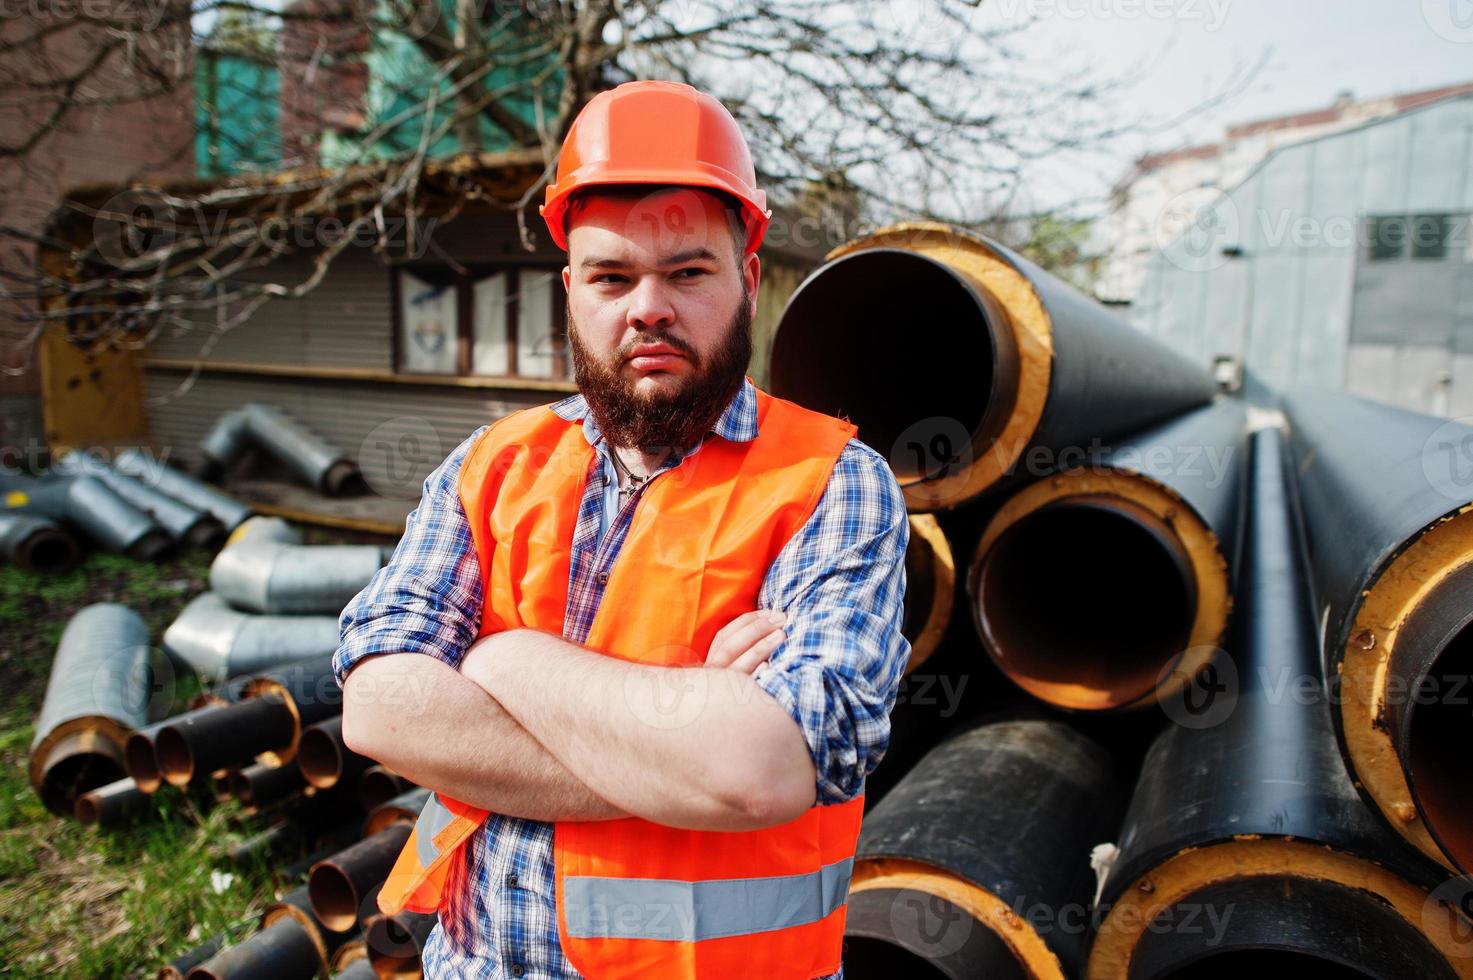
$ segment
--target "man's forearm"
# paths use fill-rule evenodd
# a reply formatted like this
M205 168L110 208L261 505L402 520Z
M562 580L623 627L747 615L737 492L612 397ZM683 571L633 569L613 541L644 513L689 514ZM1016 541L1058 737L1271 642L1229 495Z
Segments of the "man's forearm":
M693 829L730 830L754 829L794 818L815 801L815 773L803 734L787 713L744 672L722 668L648 666L598 654L546 633L515 629L489 637L469 652L462 670L492 696L576 778L629 813L660 823Z
M576 819L583 820L610 819L628 816L577 778L480 687L439 660L416 653L378 655L365 660L351 671L345 684L344 735L349 747L378 761L416 783L466 803L506 815L538 820Z

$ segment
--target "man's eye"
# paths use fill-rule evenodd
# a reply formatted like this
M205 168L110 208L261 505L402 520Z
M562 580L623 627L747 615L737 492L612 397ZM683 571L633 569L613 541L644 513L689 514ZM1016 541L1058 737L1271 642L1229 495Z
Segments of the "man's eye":
M601 283L617 283L625 281L622 275L611 273L596 276L594 282Z
M695 278L706 274L706 270L694 267L679 269L674 275L681 278Z

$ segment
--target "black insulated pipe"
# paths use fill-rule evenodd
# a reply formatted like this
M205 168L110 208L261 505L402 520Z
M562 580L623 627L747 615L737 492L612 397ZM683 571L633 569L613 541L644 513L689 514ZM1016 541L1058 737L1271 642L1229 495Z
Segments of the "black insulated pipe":
M1269 967L1274 975L1301 966L1314 975L1341 975L1350 956L1366 978L1464 976L1447 965L1468 925L1459 924L1457 911L1430 901L1444 875L1437 866L1384 826L1358 796L1336 746L1320 673L1317 634L1307 581L1292 477L1279 429L1265 428L1255 433L1240 589L1241 605L1227 649L1198 683L1162 706L1173 722L1147 751L1119 839L1119 854L1103 885L1103 919L1088 962L1088 980L1213 976L1250 965Z
M1232 566L1240 533L1245 449L1245 414L1238 402L1222 399L1151 430L1099 448L1088 461L1032 484L1011 496L993 515L979 539L967 583L974 619L987 652L1010 679L1036 698L1077 712L1140 709L1178 690L1201 671L1226 634L1232 602Z
M1311 575L1319 607L1326 677L1334 687L1336 732L1359 789L1393 829L1435 860L1461 872L1473 872L1473 821L1463 748L1473 734L1468 646L1462 637L1472 596L1468 568L1473 562L1473 487L1463 469L1473 447L1473 427L1336 393L1296 389L1283 399L1303 498Z
M919 223L887 227L842 246L797 289L782 313L772 344L771 392L818 411L851 418L864 441L889 460L912 511L950 510L1014 475L1025 450L1034 445L1059 450L1136 431L1211 400L1216 387L1205 369L1148 337L1027 260L992 241L941 224Z
M1091 849L1115 836L1124 803L1115 760L1098 744L1058 721L1019 720L986 723L954 736L927 754L864 818L849 895L844 972L852 980L921 976L966 980L977 977L1062 979L1075 976L1084 959L1093 882Z

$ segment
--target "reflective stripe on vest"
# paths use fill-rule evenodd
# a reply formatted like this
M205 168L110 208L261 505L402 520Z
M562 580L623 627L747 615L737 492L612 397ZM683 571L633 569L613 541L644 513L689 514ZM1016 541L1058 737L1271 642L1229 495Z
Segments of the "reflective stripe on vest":
M633 817L601 821L556 821L553 846L554 886L560 944L571 967L593 980L758 977L764 980L804 980L837 971L840 964L848 882L863 811L862 795L842 804L813 806L789 823L742 832L681 830ZM642 493L584 646L627 661L674 668L701 666L718 629L757 606L762 581L780 551L811 516L854 426L757 392L758 438L744 444L713 436L676 467L653 478ZM464 459L458 485L484 584L480 635L523 627L564 635L573 540L585 485L597 457L577 424L543 408L514 413L491 426ZM379 897L382 910L440 908L453 860L487 813L443 796L429 804Z
M697 881L568 876L563 886L569 935L580 938L618 938L675 941L695 941L769 931L819 921L845 904L853 865L852 856L807 874Z

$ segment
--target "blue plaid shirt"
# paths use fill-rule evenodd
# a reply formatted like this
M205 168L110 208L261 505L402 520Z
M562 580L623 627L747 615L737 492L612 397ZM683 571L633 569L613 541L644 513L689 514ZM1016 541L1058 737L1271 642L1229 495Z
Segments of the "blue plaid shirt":
M817 801L836 804L853 798L883 755L889 739L889 716L911 648L901 632L908 523L902 495L883 458L855 439L843 449L816 510L769 567L759 594L759 607L787 613L786 639L754 673L754 678L799 724L817 768ZM342 641L333 664L340 683L363 657L390 652L421 652L458 668L463 653L478 636L483 591L476 553L457 489L458 470L484 426L459 446L425 481L423 496L392 559L341 613ZM580 976L563 955L557 930L553 882L553 824L492 814L467 845L464 862L451 872L440 920L423 953L424 973L429 978L532 978L558 980ZM597 451L575 529L564 637L577 643L585 640L639 498L618 507L617 483L607 447L580 394L551 406L569 422L581 419L584 435ZM758 433L755 389L747 381L710 430L715 437L750 442Z

